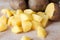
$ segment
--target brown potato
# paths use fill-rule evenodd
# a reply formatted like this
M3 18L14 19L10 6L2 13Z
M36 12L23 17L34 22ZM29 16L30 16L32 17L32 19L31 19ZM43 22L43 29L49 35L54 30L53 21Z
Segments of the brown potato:
M46 15L48 16L50 20L55 21L56 21L60 20L60 9L58 5L54 3L50 3L50 5L49 3L45 11Z
M58 3L60 8L60 1Z
M48 0L51 2L58 3L60 1L58 0Z
M41 11L45 10L46 7L48 3L48 0L29 0L28 4L29 2L29 8L30 8L35 11Z
M11 8L16 9L22 9L22 10L26 9L26 4L24 0L10 0L10 4Z

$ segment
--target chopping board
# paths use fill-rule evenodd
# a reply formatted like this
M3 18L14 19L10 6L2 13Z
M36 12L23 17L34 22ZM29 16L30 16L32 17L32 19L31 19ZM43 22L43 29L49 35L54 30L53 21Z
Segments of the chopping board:
M49 24L46 28L46 30L48 34L46 38L42 39L37 37L36 31L32 31L25 33L16 34L12 33L10 28L7 28L9 29L3 32L0 32L0 40L20 40L22 36L26 35L27 36L28 36L34 40L60 40L60 22L53 22ZM0 0L0 10L4 8L10 8L9 1L10 0ZM1 17L1 13L0 15Z

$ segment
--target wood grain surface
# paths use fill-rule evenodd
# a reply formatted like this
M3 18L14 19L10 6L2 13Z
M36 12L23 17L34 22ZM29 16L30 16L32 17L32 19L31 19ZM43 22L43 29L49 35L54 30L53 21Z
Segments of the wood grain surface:
M48 34L46 38L44 39L38 38L36 32L37 31L32 31L25 33L15 34L11 32L10 28L8 28L8 30L4 32L0 32L0 40L20 40L23 35L24 35L28 36L34 40L60 40L60 22L53 22L55 23L51 23L46 29L46 30ZM10 8L9 4L9 0L0 0L0 10L4 8Z

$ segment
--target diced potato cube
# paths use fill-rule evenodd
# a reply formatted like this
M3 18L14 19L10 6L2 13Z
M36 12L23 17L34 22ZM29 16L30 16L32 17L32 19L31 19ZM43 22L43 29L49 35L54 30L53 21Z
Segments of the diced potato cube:
M35 12L30 9L26 9L25 11L24 9L24 13L28 14L31 15L29 14L34 14Z
M14 16L16 13L16 11L15 10L11 10L11 12Z
M1 12L2 13L8 16L9 17L11 17L13 15L10 9L2 9Z
M20 18L17 16L13 16L11 17L10 17L8 21L8 25L13 26L11 25L16 25L20 26L21 24Z
M32 27L32 23L29 21L26 21L22 22L22 24L23 32L27 32L31 30Z
M37 26L37 33L38 37L43 38L45 38L47 34L47 33L43 27L39 26L38 28Z
M36 14L32 14L33 20L39 22L41 22L43 18L40 16Z
M8 28L6 24L0 23L0 32L7 30Z
M43 27L46 27L48 22L48 18L49 19L47 15L44 15L43 19L41 23Z
M28 15L24 14L20 14L21 21L24 21L31 20Z
M1 16L0 19L0 23L7 24L8 20L6 16Z
M19 9L16 11L16 14L20 14L24 12L23 11Z
M24 36L20 39L23 40L31 40L29 37L25 36Z
M21 24L20 20L19 19L16 19L12 20L12 25L16 25L20 26Z
M32 21L32 26L33 24L32 28L34 31L37 27L41 26L41 23L36 21Z
M16 17L12 16L10 17L9 17L8 21L8 25L11 26L12 26L12 20Z
M43 12L38 12L39 13L36 13L42 17L46 14Z
M22 27L16 25L12 27L11 31L14 33L18 33L22 32Z

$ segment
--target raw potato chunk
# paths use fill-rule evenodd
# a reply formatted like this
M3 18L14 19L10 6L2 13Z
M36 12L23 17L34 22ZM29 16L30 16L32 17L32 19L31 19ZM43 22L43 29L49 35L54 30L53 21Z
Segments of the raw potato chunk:
M28 5L29 3L29 8L35 11L44 11L48 3L48 0L29 0Z
M28 15L24 14L20 14L21 21L24 21L31 20Z
M13 14L10 9L2 9L1 12L2 13L8 17L11 17Z
M6 16L1 16L0 19L0 23L7 24L8 20Z
M29 14L30 15L36 13L30 9L26 9L25 11L24 9L24 13Z
M16 15L17 13L18 15L22 13L23 13L23 11L19 9L16 11Z
M21 33L22 31L22 27L16 25L12 27L11 31L14 33Z
M32 26L33 24L32 28L34 31L37 27L42 26L40 22L34 21L32 21Z
M38 12L37 14L41 16L42 17L43 17L42 21L41 22L42 26L45 27L46 27L47 23L48 23L48 19L49 19L47 15L46 16L44 12Z
M41 23L43 27L46 27L48 22L48 16L46 15L44 15Z
M11 10L11 12L14 16L16 13L16 11L15 10Z
M14 18L14 16L10 16L12 17L9 17L8 21L8 25L11 26L12 26L12 21Z
M31 40L29 37L25 36L24 36L20 39L23 40Z
M22 22L22 24L23 32L27 32L31 30L32 27L32 23L29 21L26 21Z
M49 3L51 4L48 4L46 9L45 12L47 16L48 16L50 20L55 21L56 21L60 20L60 10L58 5L54 3Z
M37 14L42 17L46 14L43 12L38 12Z
M18 19L16 18L12 20L12 24L13 26L16 25L20 26L21 25L21 21Z
M42 21L42 17L36 14L32 14L33 20L39 22L41 22Z
M41 38L45 38L47 34L45 30L42 26L38 26L40 27L37 27L37 36Z
M16 25L20 26L21 25L20 16L21 15L15 15L11 17L9 17L8 24L8 25L12 26Z
M0 32L7 30L8 28L6 24L0 23Z

